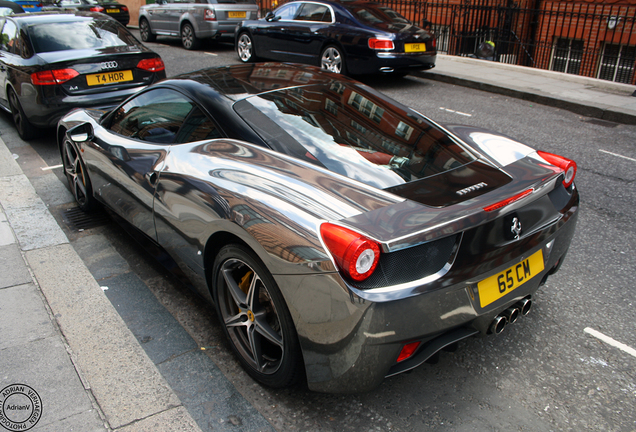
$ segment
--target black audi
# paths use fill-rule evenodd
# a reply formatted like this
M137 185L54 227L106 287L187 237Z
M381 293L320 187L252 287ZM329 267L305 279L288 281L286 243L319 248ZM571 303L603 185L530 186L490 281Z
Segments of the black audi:
M144 46L122 25L113 19L100 13L82 12L65 13L44 12L31 14L22 14L4 17L0 21L2 28L0 54L0 107L11 113L19 135L24 139L33 138L39 128L54 127L61 117L73 108L113 106L148 85L165 78L165 66L159 55Z
M281 6L261 20L243 21L236 31L236 50L241 61L246 62L259 58L317 65L332 72L347 74L361 74L392 73L402 75L412 71L434 68L436 59L436 39L432 33L416 26L391 8L377 3L365 1L292 1Z

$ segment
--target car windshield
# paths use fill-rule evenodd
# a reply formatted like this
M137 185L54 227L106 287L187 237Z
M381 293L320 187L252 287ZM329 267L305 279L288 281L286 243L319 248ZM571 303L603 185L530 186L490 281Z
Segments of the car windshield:
M99 20L91 19L85 19L78 21L34 24L29 26L29 33L35 52L39 53L80 49L90 49L123 46L136 46L138 41L122 26L115 21L110 19Z
M345 4L342 5L354 16L361 22L368 25L375 25L383 23L400 24L411 24L408 20L392 9L388 7L373 5L367 5L354 3L350 4Z
M382 96L359 86L349 86L343 83L335 82L327 85L311 85L280 90L249 97L236 103L235 110L273 149L313 163L343 175L383 189L431 176L457 168L473 161L474 157L445 133L416 112L400 105L388 103Z

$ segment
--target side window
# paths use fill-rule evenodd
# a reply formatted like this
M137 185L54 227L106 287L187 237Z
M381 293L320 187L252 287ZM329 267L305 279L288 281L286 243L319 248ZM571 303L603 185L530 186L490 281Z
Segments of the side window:
M195 106L192 102L176 91L165 89L155 89L142 94L129 101L115 112L109 129L117 134L134 139L161 144L169 144L174 142L183 123Z
M327 6L313 3L305 3L300 11L294 20L308 21L321 22L331 22L331 14L329 9Z
M293 3L291 4L287 4L281 7L275 11L275 16L280 17L280 20L293 20L297 10L300 4L298 3Z
M198 108L194 107L187 119L186 119L177 136L176 143L186 143L209 139L220 138L221 136L220 132L215 123L210 119Z
M7 20L2 30L0 37L0 49L8 52L15 53L15 46L17 42L17 28L14 22Z

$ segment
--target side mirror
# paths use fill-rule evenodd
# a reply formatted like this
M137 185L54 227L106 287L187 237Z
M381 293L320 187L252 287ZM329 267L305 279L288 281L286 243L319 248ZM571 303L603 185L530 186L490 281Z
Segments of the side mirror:
M70 129L67 133L70 139L76 142L85 142L93 139L93 131L91 125L87 123L85 123Z
M273 22L273 21L277 21L281 18L280 17L276 17L273 12L272 13L271 11L267 13L265 17L266 21Z

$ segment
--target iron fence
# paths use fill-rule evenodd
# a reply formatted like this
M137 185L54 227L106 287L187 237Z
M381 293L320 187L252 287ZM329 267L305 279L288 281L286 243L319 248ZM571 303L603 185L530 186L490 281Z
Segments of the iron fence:
M636 85L635 65L636 61L636 4L610 4L606 1L584 2L549 0L441 0L430 1L410 0L381 0L383 4L389 6L411 21L421 26L428 27L436 34L438 51L445 54L464 56L474 55L481 44L489 40L495 44L494 60L505 63L527 66ZM276 0L260 0L262 10L270 10L278 5Z

